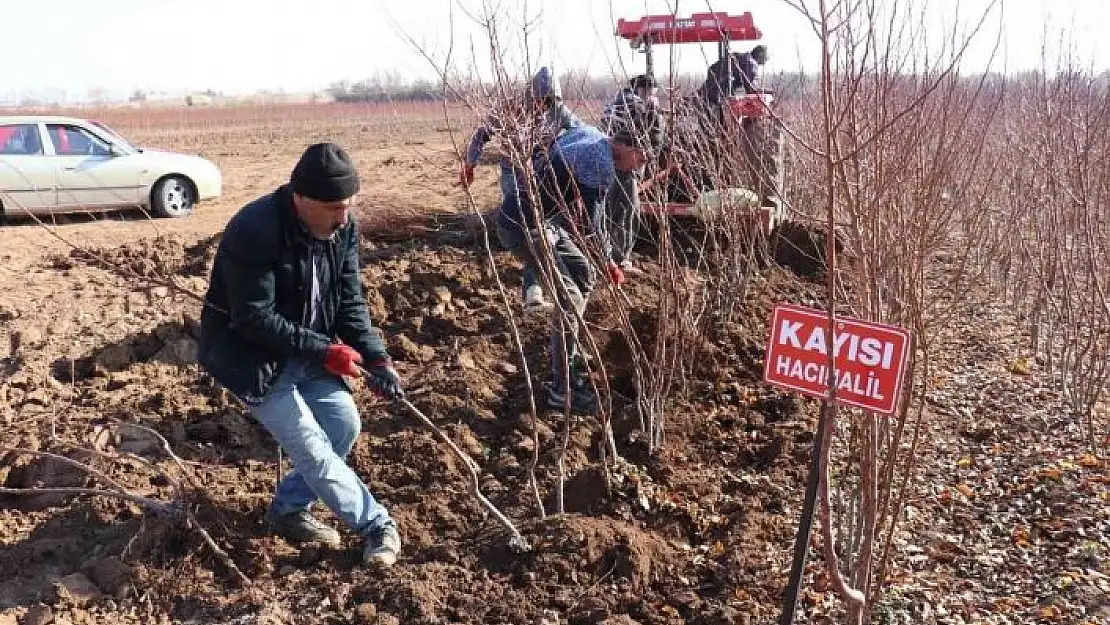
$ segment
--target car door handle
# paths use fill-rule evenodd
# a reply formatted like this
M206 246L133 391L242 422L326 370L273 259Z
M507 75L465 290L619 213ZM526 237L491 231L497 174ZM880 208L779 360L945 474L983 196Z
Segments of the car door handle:
M66 166L62 168L66 171L76 171L77 167L75 166Z

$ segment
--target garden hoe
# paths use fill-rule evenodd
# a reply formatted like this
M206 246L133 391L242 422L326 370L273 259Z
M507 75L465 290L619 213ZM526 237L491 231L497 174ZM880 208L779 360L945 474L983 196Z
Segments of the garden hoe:
M479 474L480 468L476 462L456 445L433 421L404 396L402 392L394 394L390 399L395 403L402 406L406 409L436 435L467 468L470 475L470 492L498 521L508 529L512 537L509 544L511 548L524 552L530 549L527 542L509 518L481 493L479 488L480 480ZM365 380L371 387L380 391L386 392L378 378L368 371L363 370L362 374Z

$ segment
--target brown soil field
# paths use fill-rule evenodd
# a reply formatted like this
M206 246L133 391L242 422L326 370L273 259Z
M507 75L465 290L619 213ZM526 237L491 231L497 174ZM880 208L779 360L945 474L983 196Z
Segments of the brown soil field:
M251 581L245 586L191 527L145 512L134 503L112 498L64 495L0 496L0 625L152 623L290 624L387 623L775 623L789 565L816 421L815 403L771 388L760 382L766 320L775 301L811 302L819 286L780 268L768 268L746 298L739 320L720 329L684 394L670 408L665 447L650 457L636 437L626 348L612 334L612 304L601 293L587 317L601 341L615 395L614 426L622 462L608 481L600 468L601 428L596 419L540 415L540 484L550 498L561 434L569 425L567 515L540 519L526 477L534 446L524 377L514 352L508 317L486 253L460 218L470 210L456 179L455 142L465 142L474 116L464 113L447 122L439 106L297 106L90 112L138 144L200 154L217 162L224 175L224 196L177 220L149 220L134 214L60 217L47 226L21 219L0 229L0 447L45 451L88 463L134 494L169 502L180 479L193 517ZM365 427L349 461L398 520L405 545L399 564L384 574L362 568L354 536L344 549L296 548L266 533L261 518L275 483L278 453L268 435L194 363L200 300L221 231L237 208L283 183L306 144L334 139L353 153L363 180L357 211L363 236L363 275L372 317L383 329L415 402L481 465L483 493L517 522L533 548L525 554L508 549L506 533L470 495L463 466L410 416L356 389ZM1110 470L1084 448L1082 429L1036 361L1014 371L1027 339L1005 308L985 298L970 309L966 328L938 364L917 479L909 485L907 513L897 539L890 593L876 611L876 623L1110 623ZM108 485L56 459L0 452L0 487L104 488ZM820 558L811 554L797 623L832 623L837 610ZM656 289L651 258L642 258L646 273L624 287L635 315L651 328ZM546 321L523 319L521 328L533 381L546 380ZM473 192L483 210L499 200L496 166L487 158ZM184 463L179 468L151 438L119 424L138 423L161 433ZM494 258L506 285L519 284L519 264L495 248Z

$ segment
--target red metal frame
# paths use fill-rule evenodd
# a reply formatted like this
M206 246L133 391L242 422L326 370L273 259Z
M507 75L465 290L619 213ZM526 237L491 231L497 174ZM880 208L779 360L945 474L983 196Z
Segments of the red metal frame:
M732 119L751 118L759 118L768 115L773 99L773 95L768 93L754 93L730 96L726 100L725 105L731 115Z
M674 15L659 15L647 16L634 20L619 19L617 23L617 35L630 41L649 41L653 43L673 44L688 43L708 43L725 41L744 41L762 39L762 33L755 25L750 11L735 16L722 12L695 13L688 18L680 18Z

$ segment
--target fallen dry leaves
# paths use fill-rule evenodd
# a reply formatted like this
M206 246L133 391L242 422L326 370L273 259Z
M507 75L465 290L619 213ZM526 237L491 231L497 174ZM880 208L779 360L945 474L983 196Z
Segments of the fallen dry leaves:
M1036 361L1020 355L1029 342L1003 306L983 304L954 331L955 341L933 365L949 373L928 397L930 449L921 457L924 465L899 538L903 550L896 563L900 570L876 613L884 623L1003 624L1057 623L1072 625L1110 623L1110 477L1106 460L1087 448L1079 416L1071 415L1053 382Z

